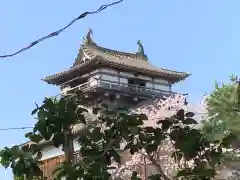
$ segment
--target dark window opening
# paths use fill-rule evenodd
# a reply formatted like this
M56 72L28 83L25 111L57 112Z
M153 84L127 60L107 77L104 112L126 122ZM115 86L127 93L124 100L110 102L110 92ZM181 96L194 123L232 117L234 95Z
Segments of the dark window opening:
M130 91L135 92L143 92L145 88L146 84L147 83L143 80L137 79L128 79L128 83L130 86Z
M128 79L128 84L130 85L134 85L144 87L146 86L146 82L144 80L136 79Z
M135 85L135 83L134 79L128 79L128 84L133 85Z
M144 87L146 86L146 82L142 81L140 81L139 84L139 86Z

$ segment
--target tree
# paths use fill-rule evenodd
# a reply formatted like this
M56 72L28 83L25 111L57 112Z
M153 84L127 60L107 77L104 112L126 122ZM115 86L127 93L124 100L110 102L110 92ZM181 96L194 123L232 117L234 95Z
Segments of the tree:
M54 146L58 147L62 144L66 159L67 160L55 169L55 179L60 179L64 176L67 180L88 179L95 179L99 180L114 179L123 179L119 176L115 176L114 172L119 172L115 169L119 164L121 160L120 155L120 151L129 151L135 158L139 155L146 157L147 162L152 164L156 171L149 179L162 179L166 180L177 179L212 179L216 172L216 168L221 161L222 148L228 147L231 140L235 137L231 133L220 141L211 141L205 138L204 134L199 130L191 126L198 123L193 118L195 113L189 112L185 112L184 109L175 109L176 112L168 116L152 118L151 126L148 123L148 117L142 113L143 109L133 112L127 109L121 108L111 110L105 105L101 108L94 109L93 112L97 118L97 123L93 124L86 121L84 114L87 110L79 107L73 99L62 98L59 100L55 100L46 98L41 106L39 106L31 113L36 115L37 121L32 131L25 135L34 143L23 147L15 146L11 148L4 148L0 153L1 163L5 168L11 167L15 177L31 179L42 177L41 170L38 165L40 164L39 159L41 156L39 142L48 140L52 140ZM158 160L160 150L166 142L170 142L172 147L172 156L178 166L176 174L172 176L165 172ZM80 145L80 159L77 163L73 163L72 152L73 154L72 142L74 138L77 138ZM130 178L133 180L142 179L136 168L132 171ZM161 105L165 104L165 108L175 107L175 104L169 98L162 102ZM84 127L75 137L72 131L76 124L80 124ZM155 102L154 107L160 104Z
M239 94L238 90L238 86L237 77L235 76L231 76L230 79L231 80L229 84L225 84L223 83L220 85L219 83L215 83L215 88L213 92L206 98L208 116L211 117L209 120L204 122L203 130L206 135L210 138L213 139L221 139L224 135L225 133L229 132L233 132L239 134L240 128L240 113L238 105Z
M226 168L234 169L238 166L239 158L239 144L240 126L239 119L240 121L239 97L240 93L238 77L233 75L230 78L230 83L224 83L220 84L215 82L215 88L212 93L209 94L206 99L206 105L207 113L206 119L203 123L203 129L202 127L203 132L209 139L214 140L220 140L228 133L234 133L238 138L233 144L233 148L228 150L224 152L224 160L223 167Z

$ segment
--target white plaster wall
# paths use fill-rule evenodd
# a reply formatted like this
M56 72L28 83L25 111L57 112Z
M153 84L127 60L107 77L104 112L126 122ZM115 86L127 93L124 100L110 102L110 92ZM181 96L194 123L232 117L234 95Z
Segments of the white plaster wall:
M133 73L123 72L118 73L123 76L125 76L133 78L135 77Z
M110 81L118 83L119 81L119 77L115 76L113 76L105 74L99 74L103 72L112 74L117 75L118 75L118 71L117 71L113 69L100 68L100 69L92 71L91 74L96 73L100 73L93 76L94 77L89 78L90 86L94 86L98 83L96 79L102 78L101 79L103 80Z
M56 156L62 155L64 154L62 150L61 151L61 147L57 148L56 148L52 146L50 147L48 147L43 150L42 150L41 154L42 152L42 156L41 160L45 160Z
M167 84L170 83L166 80L158 78L154 78L153 81L159 83L163 83Z
M153 83L151 82L146 82L146 87L149 88L153 88Z
M128 83L128 79L124 78L120 78L120 83L127 84Z
M119 77L115 76L113 76L102 74L101 77L102 80L104 80L118 83L119 79Z
M152 78L147 76L139 75L138 74L137 78L148 81L152 81Z
M111 74L118 75L118 71L117 71L113 69L102 68L101 67L100 72L111 73Z
M51 158L61 155L65 154L64 153L62 150L62 147L57 148L52 146L46 148L40 153L42 153L42 157L41 160L45 160ZM80 147L77 141L74 141L74 149L75 151L80 149Z
M155 84L154 87L157 92L157 90L170 91L170 85L165 85Z

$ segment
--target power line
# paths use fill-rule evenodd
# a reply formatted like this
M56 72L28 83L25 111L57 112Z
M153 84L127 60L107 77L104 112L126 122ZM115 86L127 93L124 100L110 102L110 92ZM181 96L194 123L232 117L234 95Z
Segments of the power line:
M91 12L85 12L81 14L81 15L74 19L68 24L64 27L60 29L57 31L50 33L50 34L43 37L35 41L34 41L27 46L11 54L1 55L0 54L0 58L5 58L14 56L22 52L27 50L36 45L42 41L47 40L45 39L51 38L57 36L62 32L68 28L76 22L77 20L85 18L87 15L96 14L102 11L111 6L121 3L124 0L120 0L115 2L103 5L96 10Z
M33 129L33 127L13 127L11 128L0 128L0 131L15 130L20 130L29 129Z

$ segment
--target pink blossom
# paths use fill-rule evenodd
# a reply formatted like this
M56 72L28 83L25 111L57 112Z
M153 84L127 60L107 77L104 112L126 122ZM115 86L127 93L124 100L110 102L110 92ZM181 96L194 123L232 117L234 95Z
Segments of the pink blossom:
M156 121L163 120L167 117L174 115L178 110L183 109L186 111L190 110L186 104L186 96L179 94L173 96L165 98L165 100L161 99L156 100L148 102L143 105L138 106L133 112L138 113L146 114L149 120L144 122L144 126L156 126ZM115 171L112 172L112 178L116 180L120 178L125 179L130 179L132 172L137 170L141 167L145 166L152 163L147 157L146 153L143 151L133 154L130 159L126 162L118 167ZM175 150L170 140L166 140L159 148L158 154L155 156L155 160L159 163L166 174L171 177L173 175L173 171L182 167L178 167L186 163L182 160L178 165L171 156L171 153ZM205 98L200 104L198 108L197 108L199 112L196 113L206 112L206 103ZM188 162L188 165L191 166L193 162ZM146 176L143 174L140 175L144 178Z

